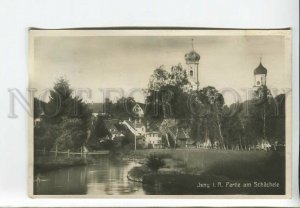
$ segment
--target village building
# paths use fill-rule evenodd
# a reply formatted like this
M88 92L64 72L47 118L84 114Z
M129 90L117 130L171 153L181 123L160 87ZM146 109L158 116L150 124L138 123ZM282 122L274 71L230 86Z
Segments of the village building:
M130 117L128 120L124 120L124 121L120 123L127 127L130 132L134 135L136 136L140 136L144 135L146 131L146 126L140 121L142 120L139 120L131 121Z
M159 130L159 124L153 122L150 124L149 120L147 123L146 131L144 137L144 143L146 148L161 148L163 147L162 140L162 135L160 131Z
M187 131L183 128L179 127L176 125L168 127L167 128L167 135L171 138L171 142L175 147L184 148L192 147L195 145L193 141L190 137Z
M111 119L107 120L104 120L105 126L108 131L110 135L109 136L110 139L115 140L113 139L124 137L124 135L120 129L120 126L119 128L117 127L121 124L119 124L119 120L117 119Z
M181 128L178 128L177 131L177 137L176 146L179 147L185 148L189 148L194 146L194 142L190 137L185 129Z
M124 133L116 126L120 125L129 131L135 138L135 142L140 144L144 148L158 148L169 147L189 148L193 147L210 149L219 145L212 143L210 139L206 137L205 141L194 142L196 141L190 137L188 130L179 126L175 119L170 118L166 119L166 118L160 123L150 124L144 117L144 111L142 107L143 103L135 103L130 110L134 118L129 118L125 120L121 121L117 119L111 119L105 120L105 124L110 134L110 139L124 137ZM173 67L171 68L172 74L177 72L173 70L182 70L178 73L186 72L190 84L184 88L187 91L199 89L199 67L200 55L194 50L193 41L192 42L192 50L184 55L186 65L185 69ZM259 65L254 70L254 82L253 89L255 90L262 86L266 86L267 80L267 70L263 65L261 59ZM92 103L88 105L92 110L95 117L99 114L103 114L104 104L98 103ZM267 149L270 145L267 140L262 141L257 145L261 149Z
M140 105L141 104L136 103L132 109L132 111L134 114L135 115L139 118L145 117L144 116L144 111Z
M155 148L160 148L164 147L162 145L162 137L160 133L161 132L153 131L148 131L150 132L146 132L144 136L145 136L145 138L144 143L146 148L157 149Z

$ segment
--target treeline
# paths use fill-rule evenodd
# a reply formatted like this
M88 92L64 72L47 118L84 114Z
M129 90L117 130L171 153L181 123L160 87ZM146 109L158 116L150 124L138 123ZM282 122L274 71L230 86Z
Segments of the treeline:
M39 119L39 122L35 124L34 133L34 149L42 149L49 150L57 148L60 150L66 150L79 151L86 142L90 133L90 129L92 112L84 102L80 98L72 96L72 90L67 80L60 78L54 85L53 89L50 91L49 100L47 103L35 99L34 104L34 115L35 119Z
M251 99L241 103L235 103L229 106L225 105L223 95L213 85L194 90L188 80L186 72L180 64L171 68L171 72L166 71L162 66L153 71L149 81L145 103L138 103L144 109L144 121L160 124L165 119L175 119L178 128L183 128L195 143L209 143L218 148L237 146L244 148L264 142L285 144L285 95L272 96L268 88L264 86L255 90ZM50 93L48 102L43 102L36 99L34 103L34 117L41 120L34 127L34 142L36 149L54 149L79 151L83 146L88 145L94 149L111 147L111 143L101 143L105 146L99 147L98 141L110 134L105 126L104 119L113 119L122 120L137 116L132 113L132 108L136 103L133 97L122 97L114 103L107 99L104 105L106 116L99 114L97 118L93 118L91 109L80 98L72 96L72 90L67 80L59 78ZM124 128L125 139L120 141L121 145L126 145L133 141L132 136Z
M182 65L172 66L171 72L166 71L162 66L156 69L151 76L149 83L148 94L145 106L145 117L149 120L155 120L162 121L163 119L170 118L176 119L179 126L186 129L192 139L196 142L204 143L209 142L217 147L222 148L238 145L241 148L247 148L251 145L256 145L263 141L270 143L279 143L284 144L285 136L285 95L281 94L274 98L267 87L263 86L253 91L252 98L242 103L235 103L229 106L225 105L223 96L216 88L209 86L198 89L192 89L187 77L186 71L182 69Z

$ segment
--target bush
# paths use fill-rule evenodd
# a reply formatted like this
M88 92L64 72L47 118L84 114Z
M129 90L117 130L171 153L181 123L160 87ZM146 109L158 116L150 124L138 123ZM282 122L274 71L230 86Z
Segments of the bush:
M150 155L147 160L146 165L147 167L153 171L157 172L158 170L159 169L163 167L164 165L165 167L165 162L162 157L155 155Z

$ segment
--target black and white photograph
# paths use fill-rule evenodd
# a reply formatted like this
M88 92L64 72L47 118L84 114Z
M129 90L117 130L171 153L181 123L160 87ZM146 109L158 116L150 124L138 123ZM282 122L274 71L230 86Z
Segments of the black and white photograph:
M30 70L29 84L34 100L33 116L29 116L29 152L30 156L29 169L30 196L35 197L63 196L102 197L151 197L168 196L205 198L221 196L262 197L289 197L291 193L291 117L292 113L291 104L292 94L291 75L291 30L238 30L164 29L98 30L30 30L29 57Z

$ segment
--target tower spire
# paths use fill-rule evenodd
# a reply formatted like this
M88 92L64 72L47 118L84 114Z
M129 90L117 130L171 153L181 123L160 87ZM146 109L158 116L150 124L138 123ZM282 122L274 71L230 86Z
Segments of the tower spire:
M262 57L260 57L260 64L262 61Z

